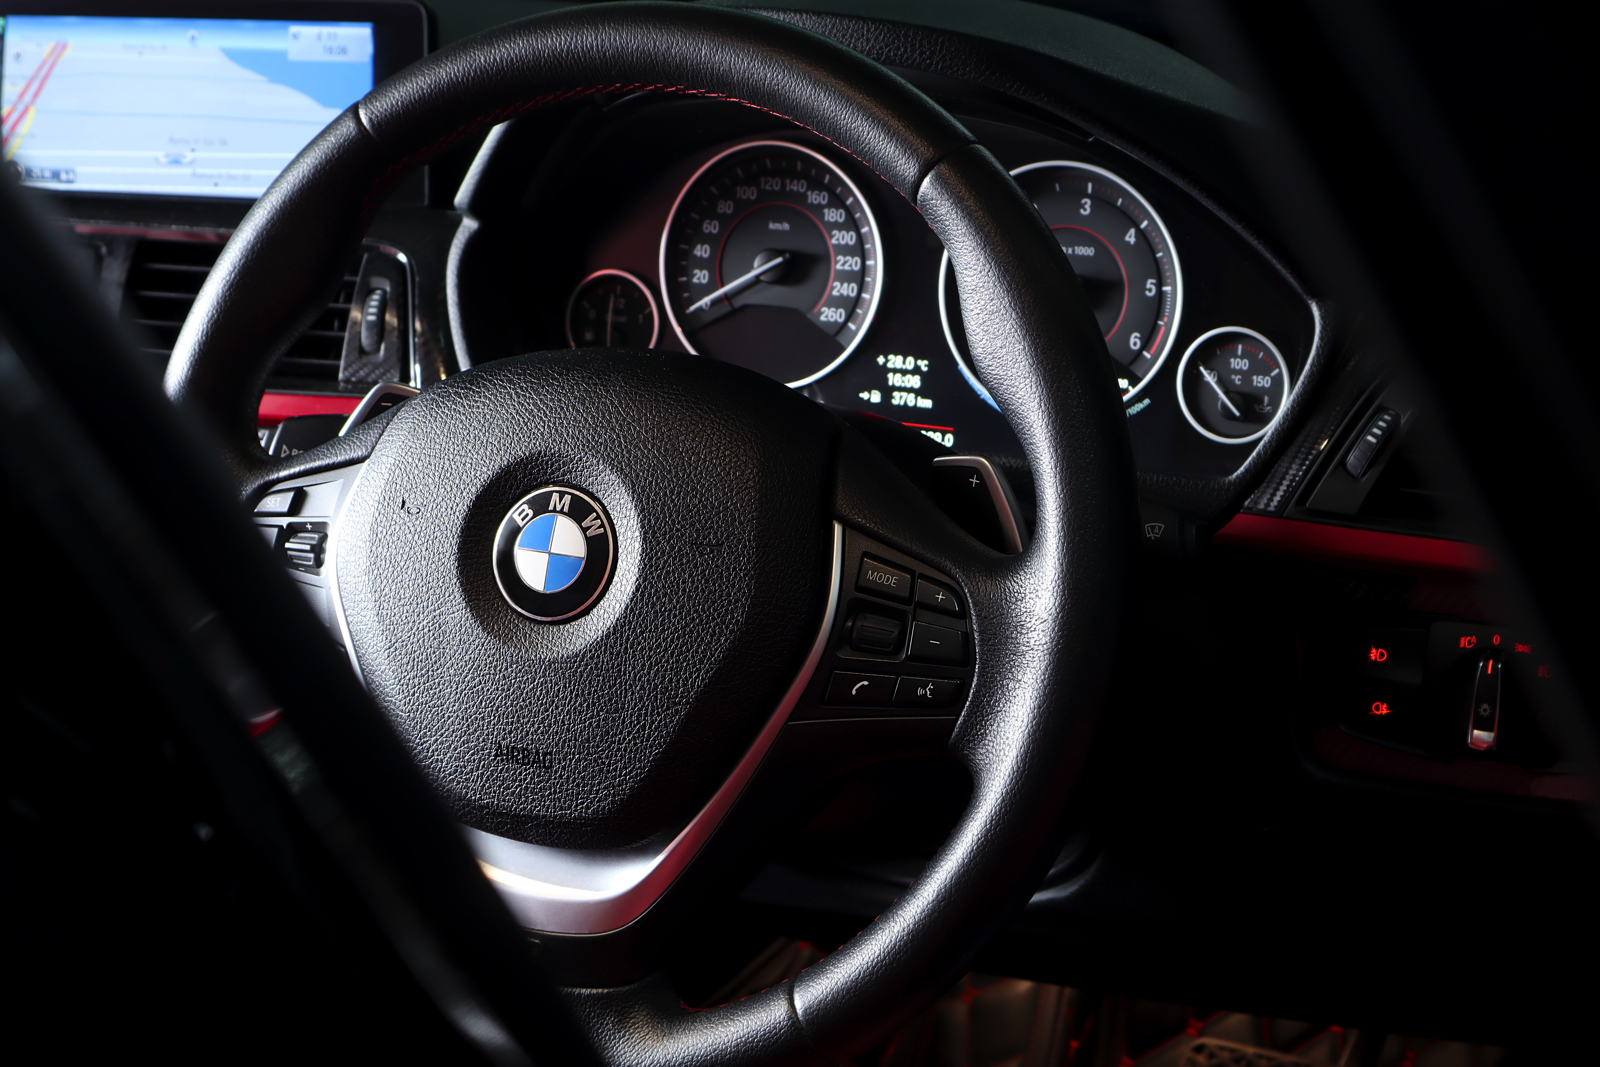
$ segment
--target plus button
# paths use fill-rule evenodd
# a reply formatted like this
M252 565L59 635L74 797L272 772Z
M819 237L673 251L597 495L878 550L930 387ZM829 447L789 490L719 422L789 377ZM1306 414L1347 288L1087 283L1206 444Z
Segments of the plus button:
M964 612L959 598L954 590L943 584L926 577L918 577L916 589L916 603L920 608L927 609L946 615L962 616Z

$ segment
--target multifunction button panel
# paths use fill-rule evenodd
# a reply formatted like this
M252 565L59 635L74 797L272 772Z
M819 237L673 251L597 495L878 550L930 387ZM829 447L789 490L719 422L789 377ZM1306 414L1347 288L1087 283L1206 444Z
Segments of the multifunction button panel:
M331 582L330 535L334 521L362 467L358 465L284 481L259 498L252 510L254 520L261 534L335 641L343 647L344 641L333 597Z
M950 578L855 531L846 529L839 609L824 657L792 721L903 716L956 716L970 692L974 656L967 606L956 584Z

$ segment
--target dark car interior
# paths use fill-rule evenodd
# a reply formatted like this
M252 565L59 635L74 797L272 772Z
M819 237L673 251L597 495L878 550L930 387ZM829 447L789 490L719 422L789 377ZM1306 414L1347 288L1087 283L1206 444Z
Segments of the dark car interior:
M9 0L0 6L0 510L9 565L0 756L5 1041L18 1061L856 1064L862 1067L1445 1067L1589 1062L1596 1054L1600 793L1590 541L1600 494L1599 397L1573 252L1592 227L1554 196L1584 92L1581 35L1552 9L1366 0L836 0L573 3L532 0Z

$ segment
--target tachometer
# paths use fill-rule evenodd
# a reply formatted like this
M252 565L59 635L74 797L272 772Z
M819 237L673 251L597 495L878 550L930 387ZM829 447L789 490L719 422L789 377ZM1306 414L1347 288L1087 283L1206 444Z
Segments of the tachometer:
M1044 161L1011 172L1047 222L1077 274L1105 338L1125 400L1137 395L1163 364L1175 340L1183 302L1183 283L1178 257L1164 223L1142 195L1117 176L1101 168L1078 162ZM958 296L946 253L940 272L940 305L947 341L973 386L987 398L987 392L972 369L960 320Z
M785 142L763 141L741 145L713 157L690 179L676 201L661 241L660 268L668 319L689 351L752 368L798 388L836 368L860 343L874 316L882 286L883 266L876 222L858 188L818 152Z

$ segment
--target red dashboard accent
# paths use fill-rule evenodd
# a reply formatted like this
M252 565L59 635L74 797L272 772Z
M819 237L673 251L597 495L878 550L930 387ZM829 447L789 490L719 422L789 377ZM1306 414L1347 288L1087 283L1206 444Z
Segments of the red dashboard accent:
M268 392L263 395L258 411L258 427L273 427L290 417L318 414L335 414L348 415L354 412L362 397L349 395L326 395L284 394Z
M1389 569L1454 571L1475 574L1494 570L1488 551L1478 544L1240 513L1214 535L1215 543L1331 563Z

